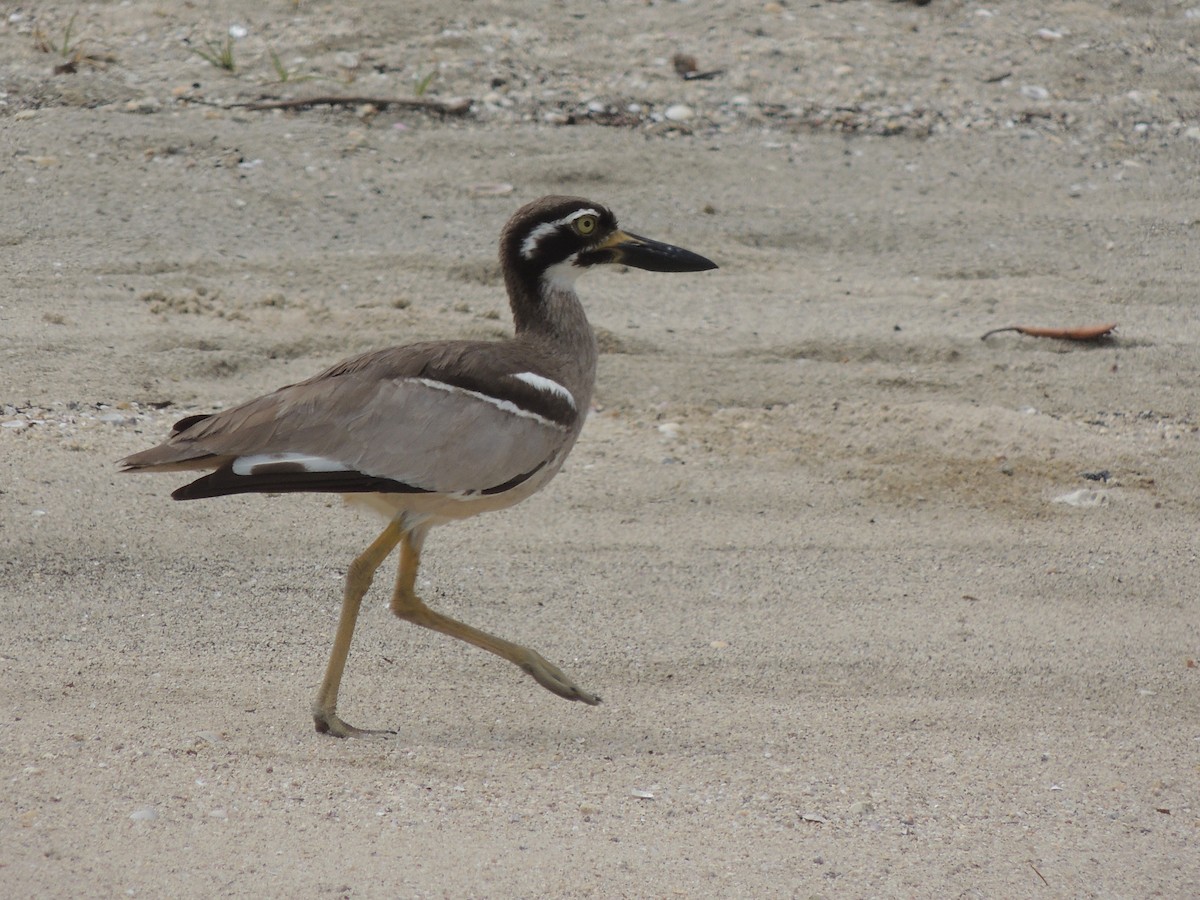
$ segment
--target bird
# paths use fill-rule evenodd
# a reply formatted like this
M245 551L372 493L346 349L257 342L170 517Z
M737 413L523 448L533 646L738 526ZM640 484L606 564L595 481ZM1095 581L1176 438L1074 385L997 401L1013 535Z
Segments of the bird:
M415 593L421 550L431 527L511 506L539 491L558 472L580 434L590 408L597 371L598 343L575 289L577 277L594 266L617 264L656 272L696 272L718 268L710 259L679 247L621 230L611 209L580 197L545 196L521 207L501 230L499 256L513 321L513 336L501 339L428 341L368 352L337 363L314 376L225 410L181 418L162 443L117 461L124 473L207 471L171 494L178 501L247 493L335 492L382 515L387 523L379 536L348 565L333 645L311 711L316 732L341 738L395 732L353 727L337 714L339 691L361 603L382 563L399 547L399 566L389 608L401 619L470 643L513 663L558 697L595 706L601 700L537 652L434 611Z

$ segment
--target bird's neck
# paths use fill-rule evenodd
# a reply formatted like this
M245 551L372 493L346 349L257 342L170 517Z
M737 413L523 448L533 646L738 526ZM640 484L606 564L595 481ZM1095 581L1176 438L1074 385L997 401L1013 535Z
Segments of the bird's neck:
M595 377L598 353L596 338L573 286L573 279L544 275L532 284L523 279L510 279L508 286L517 339L533 342L554 353L569 374L573 390L585 390L589 397Z

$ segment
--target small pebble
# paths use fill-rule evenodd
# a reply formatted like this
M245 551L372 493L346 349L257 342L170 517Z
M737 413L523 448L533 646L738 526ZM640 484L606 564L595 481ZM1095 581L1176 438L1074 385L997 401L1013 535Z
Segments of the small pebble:
M1050 92L1044 87L1036 85L1022 85L1019 90L1020 94L1028 99L1041 101L1049 98Z
M675 122L679 122L691 120L695 115L694 110L689 106L685 104L672 104L665 109L664 115L667 120Z
M506 196L513 193L514 187L511 183L499 182L497 183L482 183L469 185L467 189L469 195L479 197L491 197Z
M152 821L156 820L160 817L154 807L150 806L146 806L137 809L128 816L132 821Z
M1106 505L1111 501L1108 492L1085 488L1081 488L1055 497L1052 502L1080 508L1092 508Z
M695 57L688 54L675 54L672 58L672 63L676 73L683 77L685 77L692 73L696 72L698 67Z
M161 101L154 97L144 97L140 99L131 100L126 103L124 107L126 111L144 114L149 114L158 111L161 107Z
M354 53L347 51L341 51L335 54L334 59L335 63L343 69L352 70L359 68L360 64L360 58Z

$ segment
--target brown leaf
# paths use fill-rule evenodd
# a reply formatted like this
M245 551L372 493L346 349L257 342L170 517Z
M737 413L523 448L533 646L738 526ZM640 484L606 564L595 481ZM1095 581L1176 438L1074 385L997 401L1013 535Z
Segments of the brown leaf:
M1097 341L1111 336L1118 323L1106 323L1108 324L1068 328L1043 327L1027 326L1011 326L993 329L982 335L981 340L985 340L992 335L1003 332L1014 331L1026 336L1045 337L1063 340L1080 341Z

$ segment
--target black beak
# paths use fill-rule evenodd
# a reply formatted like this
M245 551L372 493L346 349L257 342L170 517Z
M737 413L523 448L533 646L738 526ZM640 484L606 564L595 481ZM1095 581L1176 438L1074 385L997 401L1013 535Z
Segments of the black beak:
M719 268L716 264L700 255L679 247L617 230L600 248L588 254L592 259L579 261L585 264L596 262L618 263L650 271L665 272L688 272L709 270Z

